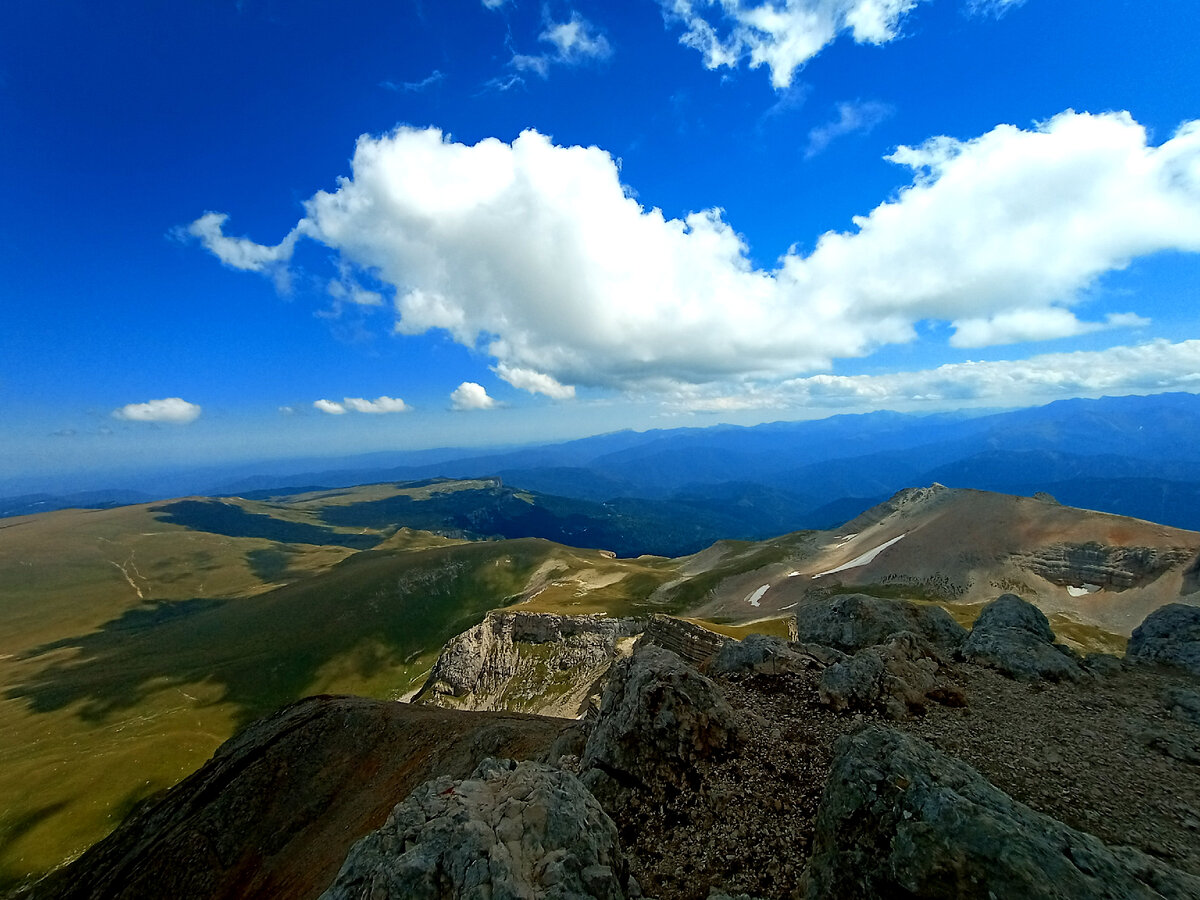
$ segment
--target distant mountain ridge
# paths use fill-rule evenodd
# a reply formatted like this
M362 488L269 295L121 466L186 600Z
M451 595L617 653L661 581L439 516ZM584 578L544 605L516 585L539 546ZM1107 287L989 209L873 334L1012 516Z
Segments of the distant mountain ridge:
M976 415L953 413L922 415L884 411L747 427L724 425L639 432L623 431L555 444L486 451L446 449L370 454L314 467L316 461L263 463L258 474L223 479L210 474L207 481L160 497L194 494L245 497L369 483L426 479L500 477L506 485L579 501L605 503L627 515L678 516L697 523L698 534L754 540L789 531L833 526L909 485L939 482L949 486L1023 494L1049 492L1068 505L1148 519L1181 528L1200 531L1200 396L1187 392L1155 395L1062 400L1041 407ZM136 502L111 491L101 496L0 498L0 517L54 508Z

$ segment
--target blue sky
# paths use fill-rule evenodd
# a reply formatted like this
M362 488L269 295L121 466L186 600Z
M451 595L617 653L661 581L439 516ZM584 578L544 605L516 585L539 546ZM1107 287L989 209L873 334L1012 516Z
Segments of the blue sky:
M275 457L552 440L624 428L758 422L882 408L909 410L1030 405L1064 397L1195 389L1200 382L1200 125L1195 2L907 0L580 0L538 3L529 0L88 2L15 0L0 31L0 171L4 171L0 298L0 489L80 484L113 470Z

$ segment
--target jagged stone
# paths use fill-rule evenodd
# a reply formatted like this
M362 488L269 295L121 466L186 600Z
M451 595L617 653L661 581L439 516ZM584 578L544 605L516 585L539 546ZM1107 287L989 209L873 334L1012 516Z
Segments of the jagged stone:
M809 899L914 897L976 900L1183 900L1200 896L1200 879L1172 868L1130 847L1109 847L1093 836L1070 828L1015 801L966 765L905 734L876 726L839 740L817 818L813 852L806 876L806 894Z
M850 653L885 642L891 635L904 631L918 633L940 651L945 652L958 648L968 633L941 607L919 605L910 601L879 598L861 594L845 594L822 598L807 599L798 605L795 617L797 641L825 645Z
M862 650L846 661L832 665L823 672L819 686L819 701L837 711L852 709L879 709L891 719L903 719L915 713L922 713L932 701L958 706L966 704L962 689L953 684L942 674L937 652L921 637L911 632L901 632L894 635L884 644Z
M645 620L605 617L503 612L493 612L478 625L452 638L443 648L414 703L479 710L510 710L573 717L583 714L598 696L604 677L613 660L629 650L633 637L641 631Z
M1067 648L1053 643L1054 635L1044 614L1036 607L1013 594L1006 594L987 604L959 652L964 660L996 669L1009 677L1023 681L1051 680L1056 681L1079 681L1086 676Z
M639 642L645 644L652 644L669 650L691 665L702 669L731 639L694 624L670 616L655 614L647 624Z
M624 900L627 896L628 866L619 844L616 826L573 774L539 763L489 759L482 762L469 779L456 781L445 776L426 783L393 809L384 825L354 845L332 885L321 896L321 900L435 900L452 897L486 900Z
M696 760L721 757L737 745L740 735L733 711L717 686L671 652L654 645L639 645L632 657L615 665L605 690L600 713L587 742L581 763L583 783L607 806L617 803L628 789L666 795L697 787Z
M708 667L709 674L769 674L774 675L799 672L822 668L847 659L845 654L835 649L815 644L802 644L790 643L780 638L759 634L752 634L740 641L726 641Z
M1162 698L1163 704L1175 718L1200 726L1200 692L1183 688L1173 687L1164 691Z
M1196 674L1200 674L1200 608L1175 602L1156 609L1133 632L1127 647L1127 657L1135 660L1163 662L1183 667Z

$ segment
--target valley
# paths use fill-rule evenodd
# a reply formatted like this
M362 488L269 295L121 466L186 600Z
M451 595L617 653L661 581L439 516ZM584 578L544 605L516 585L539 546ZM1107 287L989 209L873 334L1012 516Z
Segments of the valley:
M200 497L98 510L65 510L4 520L0 533L0 578L6 586L0 605L0 877L9 887L79 854L137 808L195 769L234 731L294 700L313 694L346 693L383 699L409 698L422 687L445 643L476 625L493 609L635 622L626 633L640 633L651 616L668 614L731 637L755 631L784 635L800 600L844 593L901 596L944 607L966 625L1000 592L1014 589L1046 611L1060 639L1081 652L1121 652L1132 627L1159 605L1195 594L1200 534L1062 506L1051 500L931 487L904 491L832 531L797 532L759 542L719 541L691 555L622 557L603 543L587 543L613 526L601 509L592 519L575 502L515 489L493 478L386 483L245 497ZM549 711L533 687L524 711ZM580 711L587 697L579 693L569 705Z

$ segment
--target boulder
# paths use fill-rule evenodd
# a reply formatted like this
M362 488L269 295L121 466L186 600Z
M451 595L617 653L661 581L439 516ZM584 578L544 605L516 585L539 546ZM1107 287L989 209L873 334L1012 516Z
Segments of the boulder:
M1200 608L1178 603L1172 603L1159 608L1149 615L1133 632L1127 647L1127 657L1135 660L1163 662L1183 667L1196 674L1200 674Z
M866 647L883 643L894 634L905 631L917 633L942 653L957 649L968 634L943 608L916 604L910 601L880 598L862 594L845 594L802 601L797 608L795 617L797 641L824 645L852 654Z
M898 632L884 644L862 650L844 662L835 663L823 672L819 686L820 701L835 710L879 710L892 719L902 719L916 713L923 713L930 701L935 701L958 706L964 705L965 699L962 689L952 683L942 674L937 652L921 637L911 632Z
M489 759L482 762L469 779L456 781L444 776L424 784L393 809L384 825L355 844L331 886L321 896L321 900L436 900L447 896L484 900L586 900L590 898L621 900L628 896L628 865L619 844L616 826L573 774L539 763Z
M653 645L639 645L631 658L615 664L604 694L600 712L585 747L581 765L583 783L610 809L629 789L667 796L698 787L696 761L724 756L738 744L741 735L732 709L716 685L669 651Z
M757 634L752 634L740 641L729 641L724 644L710 664L707 671L711 674L768 674L775 675L800 672L821 668L847 659L845 654L835 649L814 644L791 644L780 638Z
M1200 896L1200 878L1179 871L1130 847L1109 847L1095 837L1073 829L1010 798L966 764L942 754L920 740L891 729L873 726L837 741L834 760L817 815L813 852L806 875L806 895L810 898L963 898L967 900L1118 900L1183 900Z
M993 668L1014 679L1031 682L1046 679L1054 681L1080 681L1086 676L1067 648L1054 644L1054 635L1044 614L1036 607L1013 594L1005 594L988 604L981 613L959 653L964 660Z
M1173 687L1165 690L1162 696L1163 704L1173 717L1200 727L1200 692L1177 687Z

